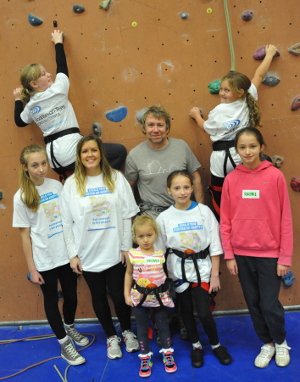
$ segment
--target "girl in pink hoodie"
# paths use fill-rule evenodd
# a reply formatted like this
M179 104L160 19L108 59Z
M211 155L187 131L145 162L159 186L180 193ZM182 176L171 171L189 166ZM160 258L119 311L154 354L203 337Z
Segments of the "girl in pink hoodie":
M238 165L234 171L225 178L221 202L221 220L220 225L222 242L228 269L231 275L238 275L255 330L263 345L261 351L254 361L256 367L263 368L267 366L276 352L275 360L277 365L281 367L286 367L290 363L289 349L286 340L284 310L278 298L281 284L281 277L287 274L291 265L293 246L293 236L291 212L286 183L283 174L269 162L263 159L262 152L265 146L263 138L259 130L247 127L238 132L235 139L235 148L243 163Z

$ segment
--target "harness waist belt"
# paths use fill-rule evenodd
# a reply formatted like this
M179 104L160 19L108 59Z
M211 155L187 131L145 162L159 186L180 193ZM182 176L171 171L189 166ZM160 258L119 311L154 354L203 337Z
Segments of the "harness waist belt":
M168 279L166 279L164 283L158 287L154 288L145 288L138 285L134 279L132 283L132 288L136 289L139 293L143 294L143 296L141 300L137 306L138 307L142 306L148 295L152 295L154 294L161 307L163 307L164 306L158 293L162 293L167 291L172 285L172 280Z
M57 133L44 137L44 140L45 144L51 143L52 142L61 137L72 134L77 133L81 134L80 133L79 128L71 128L67 129Z
M236 166L236 165L232 157L229 149L233 147L234 147L234 140L230 140L232 141L218 141L213 143L212 148L213 146L213 151L221 151L225 150L225 157L223 166L224 176L225 178L227 174L226 165L227 167L227 160L229 159L234 169Z
M148 210L156 211L156 212L160 213L164 211L170 207L166 207L155 205L149 202L142 201L139 205L140 211L143 212L147 211Z
M209 254L209 246L205 249L197 253L187 253L187 254L181 251L174 249L172 249L172 252L179 257L183 259L190 259L194 260L201 259L205 259Z

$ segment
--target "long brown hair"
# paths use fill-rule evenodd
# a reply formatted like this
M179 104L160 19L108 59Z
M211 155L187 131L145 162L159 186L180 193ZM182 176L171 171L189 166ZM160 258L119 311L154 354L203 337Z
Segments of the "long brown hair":
M81 158L81 153L82 147L84 143L92 140L96 142L98 146L100 153L101 160L100 165L101 173L103 173L103 180L108 189L113 193L115 188L116 171L110 166L106 158L103 144L100 138L93 134L89 134L89 135L82 137L80 141L78 142L76 151L76 155L75 170L74 174L77 188L77 191L80 196L84 196L86 192L86 180L87 182L86 174L86 170L82 163Z
M30 64L25 67L21 72L20 79L23 88L20 93L20 97L22 102L24 103L28 103L30 99L35 93L35 91L30 84L32 81L36 81L41 75L42 73L40 64Z
M20 157L19 179L20 189L20 195L21 199L25 205L35 213L36 213L39 207L40 201L40 196L34 184L30 178L27 168L28 168L28 154L40 152L44 153L48 163L47 155L45 150L42 146L35 144L31 145L26 147L22 151Z

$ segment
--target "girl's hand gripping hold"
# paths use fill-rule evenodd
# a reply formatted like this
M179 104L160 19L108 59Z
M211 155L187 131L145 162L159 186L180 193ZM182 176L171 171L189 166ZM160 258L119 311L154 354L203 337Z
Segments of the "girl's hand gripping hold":
M21 100L20 95L22 89L24 88L21 87L19 87L13 90L13 94L15 101L20 100Z
M55 31L51 34L53 43L55 44L59 43L63 43L63 32L58 30L53 30Z

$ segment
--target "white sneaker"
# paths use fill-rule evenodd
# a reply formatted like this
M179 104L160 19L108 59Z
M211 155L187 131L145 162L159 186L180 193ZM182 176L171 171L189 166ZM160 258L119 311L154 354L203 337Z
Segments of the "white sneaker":
M89 339L85 336L78 332L74 326L74 324L72 325L66 325L65 323L65 328L67 336L77 344L75 345L81 346L85 346L89 343Z
M275 359L277 366L282 367L283 367L287 366L290 362L290 359L289 350L292 348L288 347L286 340L281 344L280 345L276 343L275 344L276 352Z
M260 368L264 368L268 366L271 360L275 353L275 347L265 344L265 345L261 347L261 351L257 357L256 358L254 363L256 367Z
M137 352L140 348L136 335L131 330L127 330L122 333L122 334L126 347L126 351L130 353Z
M121 342L121 339L115 335L107 339L107 354L108 358L113 359L118 359L122 358L122 353L121 349L119 345L119 342Z
M86 362L85 358L80 355L77 351L72 343L68 338L62 345L61 343L61 357L66 360L69 364L74 366L79 365L80 365Z

